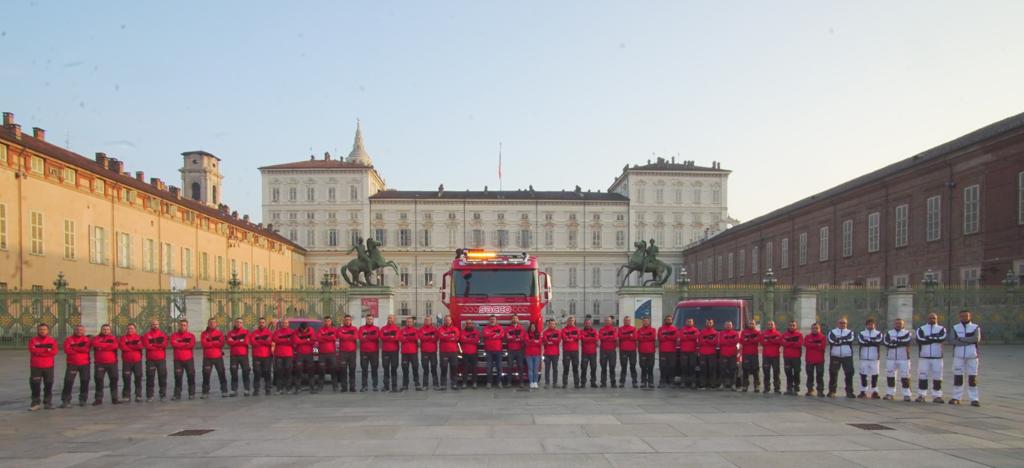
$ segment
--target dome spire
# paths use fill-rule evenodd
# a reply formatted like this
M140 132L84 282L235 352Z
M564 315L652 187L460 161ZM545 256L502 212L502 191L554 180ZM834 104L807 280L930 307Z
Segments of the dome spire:
M372 166L372 160L370 156L365 150L361 128L361 121L357 117L357 126L353 146L353 148L348 157L348 162L369 166Z

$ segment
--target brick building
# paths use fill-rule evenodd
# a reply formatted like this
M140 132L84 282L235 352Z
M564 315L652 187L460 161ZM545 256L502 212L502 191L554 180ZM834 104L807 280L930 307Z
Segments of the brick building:
M684 264L695 283L759 283L770 268L779 283L798 285L857 285L871 287L895 287L919 285L929 271L939 283L975 285L999 285L1011 267L1019 279L1024 266L1024 112L992 124L951 141L733 227L684 250Z

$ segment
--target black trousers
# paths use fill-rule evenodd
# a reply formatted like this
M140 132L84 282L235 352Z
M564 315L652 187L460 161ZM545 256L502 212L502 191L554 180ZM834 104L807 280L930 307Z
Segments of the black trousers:
M616 363L617 361L616 350L612 349L612 350L599 350L601 367L601 384L604 385L609 381L607 377L610 377L610 382L614 385L616 380L615 376L616 370Z
M52 392L54 380L54 371L53 367L45 368L30 367L30 374L31 406L39 405L42 397L42 402L46 405L52 405Z
M586 383L587 379L587 371L590 370L590 382L592 387L596 386L597 353L593 354L582 354L580 367L581 371L581 379L580 381L581 385Z
M446 385L450 387L454 387L457 379L458 361L457 353L451 352L440 352L440 381L442 386Z
M619 350L619 358L621 370L620 381L620 386L625 384L628 369L634 387L637 383L637 350Z
M550 383L552 385L557 386L558 380L558 367L559 355L543 355L544 371L544 383L546 387Z
M166 359L162 360L146 360L146 394L147 398L153 398L155 393L155 387L158 379L159 383L159 396L165 399L167 391L167 372Z
M193 359L183 360L174 360L173 364L174 378L174 397L180 398L182 390L183 378L187 377L188 383L188 393L190 397L195 395L195 368Z
M254 356L252 360L253 366L253 387L254 393L259 391L260 387L261 379L265 390L265 394L269 394L273 385L272 374L273 359L270 357L256 357Z
M90 380L90 368L89 364L77 366L68 364L66 368L62 391L62 403L70 403L75 377L79 377L79 401L84 404L88 396Z
M698 381L697 369L699 364L698 354L695 352L684 352L680 354L680 366L682 369L682 383L691 388L697 387Z
M579 386L580 380L579 376L580 366L580 354L579 350L575 350L567 351L563 350L562 361L563 359L563 370L562 374L563 385L568 385L568 376L571 370L573 378L573 382L575 386Z
M801 358L784 358L783 364L786 377L786 388L788 392L799 392L801 378L800 377Z
M210 382L212 371L216 370L221 392L223 394L227 393L228 389L226 374L223 358L210 358L204 357L202 363L202 394L207 394L210 392L211 382Z
M432 379L434 388L439 386L438 365L438 355L437 351L430 352L420 351L420 363L422 371L423 382L423 386L427 387Z
M760 390L760 372L759 357L756 353L751 355L743 355L742 372L741 384L743 389L746 389L750 383L750 378L753 377L753 385L755 390Z
M288 391L295 385L294 380L294 357L277 357L275 356L273 360L275 387L278 392Z
M336 390L339 388L340 376L337 357L336 353L325 353L319 355L319 360L317 364L317 368L319 373L319 380L322 386L326 381L326 376L331 375L332 387Z
M654 353L639 353L639 360L641 376L641 384L653 385L653 373L655 356Z
M312 354L297 354L295 358L295 365L293 372L295 377L293 381L295 388L299 388L304 385L308 385L310 392L319 387L319 371L317 363L315 362Z
M383 371L383 382L385 390L389 389L395 391L398 384L398 369L400 362L399 351L382 351L381 356Z
M402 388L407 389L409 385L410 370L411 370L414 387L420 387L419 374L419 362L417 354L412 353L410 354L401 354L402 378Z
M110 383L110 393L112 401L118 401L118 372L116 363L108 364L103 364L95 363L94 368L95 394L94 396L97 401L102 401L104 392L104 378L108 376Z
M465 386L470 384L474 386L476 385L476 375L478 358L475 353L464 353L460 360L460 371L459 376L461 385Z
M734 355L730 357L721 357L719 362L720 366L719 370L721 383L726 389L732 389L736 383L737 363L737 359Z
M699 355L698 359L700 371L700 386L706 388L716 388L720 385L718 373L719 359L717 355Z
M247 393L250 389L250 374L251 370L248 355L244 356L229 356L229 362L231 378L231 388L232 392L237 393L239 386L239 371L241 368L241 380L243 388Z
M355 391L356 387L356 378L357 356L356 351L343 351L339 353L338 369L340 376L340 384L343 389L347 388L352 391Z
M806 366L806 372L807 376L806 387L808 391L813 390L816 382L817 393L822 393L824 390L824 363L810 364L809 362Z
M372 382L374 391L378 388L378 376L380 360L380 355L379 351L374 351L368 352L364 351L360 351L360 363L362 382L362 387L366 389L368 382L368 374L372 374Z
M508 367L507 371L509 378L509 384L524 383L528 381L526 361L525 358L524 351L520 349L521 350L508 350Z
M672 385L674 382L679 361L679 354L675 351L669 352L659 351L659 369L660 375L659 382L663 384Z
M776 392L780 391L781 384L780 379L780 362L779 364L780 357L763 357L763 361L762 365L764 374L764 391L768 392L771 384L774 383L773 387Z
M132 363L122 362L122 399L130 399L131 395L132 384L134 384L135 396L141 399L142 393L143 372L141 361Z
M829 393L835 393L837 389L838 383L837 379L839 369L843 368L845 389L848 394L854 392L853 381L854 369L852 356L850 357L830 357L829 362Z

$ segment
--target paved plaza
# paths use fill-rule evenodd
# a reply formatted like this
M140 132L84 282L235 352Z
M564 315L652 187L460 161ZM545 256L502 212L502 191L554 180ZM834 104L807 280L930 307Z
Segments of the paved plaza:
M5 423L0 429L0 466L60 467L173 466L444 466L600 467L733 466L897 467L914 466L1024 466L1024 378L1020 376L1022 346L990 346L983 348L982 408L918 403L811 398L708 391L575 390L426 392L299 395L201 400L28 412L27 353L19 350L0 350L0 413ZM213 430L199 436L168 436L188 428ZM891 430L866 430L850 425L875 422ZM64 367L62 356L57 362L57 393ZM944 390L950 391L952 380L948 361Z

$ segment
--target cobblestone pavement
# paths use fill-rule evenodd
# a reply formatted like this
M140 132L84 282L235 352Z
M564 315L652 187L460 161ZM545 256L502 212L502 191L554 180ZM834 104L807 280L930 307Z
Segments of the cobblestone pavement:
M0 459L0 466L60 467L171 466L445 466L601 467L688 466L902 466L1024 466L1024 380L1019 359L1024 346L989 346L984 349L981 384L983 407L779 396L712 391L651 390L471 390L460 392L426 392L299 395L201 400L28 412L27 352L12 350L0 351ZM172 437L168 434L187 429L212 429L202 436ZM878 423L892 430L863 430L851 423ZM950 391L952 379L948 361L944 389ZM58 382L65 363L57 361Z

